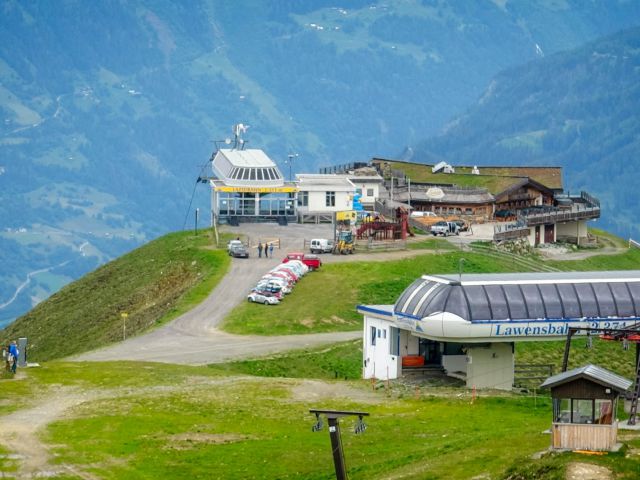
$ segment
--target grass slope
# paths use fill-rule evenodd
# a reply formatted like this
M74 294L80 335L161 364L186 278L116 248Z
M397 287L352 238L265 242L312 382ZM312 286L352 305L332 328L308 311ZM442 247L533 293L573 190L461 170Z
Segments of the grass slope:
M512 272L521 271L522 267L513 263L509 257L497 258L478 253L454 251L438 251L399 261L326 264L318 271L304 277L282 304L272 308L265 308L261 305L247 304L237 307L225 320L223 328L231 333L268 335L353 330L361 328L362 316L354 309L359 304L393 304L404 289L423 274L457 273L461 261L464 257L464 273ZM631 249L621 254L595 256L579 261L548 261L549 264L563 270L613 270L640 269L640 250Z
M195 237L189 232L178 232L161 237L97 269L81 279L70 284L0 332L0 338L4 341L25 335L29 340L29 360L41 361L86 351L123 339L123 322L122 313L127 313L126 324L126 336L134 335L174 317L200 303L225 273L229 262L226 251L210 248L211 238L205 233Z
M605 465L619 478L632 478L640 468L640 457L622 451L602 457L588 457L565 453L534 461L529 456L548 448L550 437L542 432L550 426L551 404L549 397L528 397L503 393L483 395L472 401L469 390L417 387L409 389L395 382L372 389L367 381L329 381L282 378L265 379L221 373L221 367L195 367L121 362L92 364L49 362L39 369L30 369L22 379L2 383L0 403L28 408L82 392L84 403L70 410L43 429L39 439L51 450L52 471L59 469L68 473L49 476L58 479L102 478L107 479L172 478L332 479L333 465L327 431L310 432L315 418L307 412L311 408L366 411L372 415L366 419L368 429L364 435L353 435L354 418L341 419L342 440L350 479L466 479L471 478L560 479L569 463L579 461ZM302 363L314 364L320 355L337 361L343 350L318 350L279 359L282 377L292 377ZM0 468L10 479L17 469L17 460L0 456ZM640 449L638 433L624 438L629 448Z

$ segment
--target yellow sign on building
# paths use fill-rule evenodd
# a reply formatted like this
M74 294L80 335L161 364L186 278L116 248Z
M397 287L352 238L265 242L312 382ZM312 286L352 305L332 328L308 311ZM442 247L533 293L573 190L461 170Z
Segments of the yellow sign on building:
M245 186L241 187L229 186L218 186L213 190L221 192L233 192L240 193L244 192L251 193L291 193L299 191L296 187L251 187Z
M336 212L336 220L339 221L355 221L357 216L357 212L355 211L340 211Z

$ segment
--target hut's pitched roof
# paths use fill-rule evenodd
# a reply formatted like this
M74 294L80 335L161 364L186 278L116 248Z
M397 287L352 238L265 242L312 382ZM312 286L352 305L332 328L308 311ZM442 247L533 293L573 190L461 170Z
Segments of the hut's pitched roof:
M550 388L582 378L588 379L605 387L611 388L621 393L629 389L633 382L610 371L596 365L591 364L558 374L548 378L540 387Z

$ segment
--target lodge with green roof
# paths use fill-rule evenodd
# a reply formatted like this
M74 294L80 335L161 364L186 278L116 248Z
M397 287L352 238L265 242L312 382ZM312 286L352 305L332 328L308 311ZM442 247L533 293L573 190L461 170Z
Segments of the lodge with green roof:
M600 217L600 206L598 200L584 191L577 196L570 196L564 193L562 167L536 166L452 166L443 161L435 165L380 158L373 158L371 163L384 178L393 201L403 203L412 210L430 211L440 215L458 215L472 222L497 222L494 232L494 241L527 238L532 245L565 241L581 244L588 242L586 221Z

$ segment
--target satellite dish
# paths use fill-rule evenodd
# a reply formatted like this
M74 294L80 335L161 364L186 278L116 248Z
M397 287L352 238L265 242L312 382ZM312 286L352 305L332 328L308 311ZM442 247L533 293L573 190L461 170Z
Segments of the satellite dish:
M225 138L224 143L228 145L231 144L231 139L229 138Z

